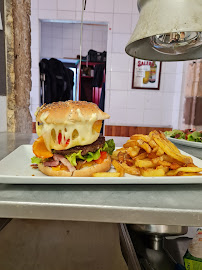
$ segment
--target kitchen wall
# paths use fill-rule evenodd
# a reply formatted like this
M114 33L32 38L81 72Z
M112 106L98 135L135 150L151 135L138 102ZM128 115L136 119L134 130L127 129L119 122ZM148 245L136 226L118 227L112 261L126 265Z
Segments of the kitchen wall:
M80 53L80 28L82 26L78 23L65 23L45 22L41 22L41 57L44 58L54 57L57 58L76 58ZM108 29L107 25L97 25L83 24L83 32L82 55L86 56L90 48L91 49L96 50L102 52L107 50L107 35Z
M95 22L108 23L107 58L106 97L105 110L111 115L110 119L106 121L106 124L115 125L154 126L170 126L177 127L180 111L181 91L183 68L183 62L162 63L162 70L160 91L150 90L137 90L131 89L132 79L133 58L129 56L125 53L125 47L136 24L139 16L138 13L136 0L87 0L87 7L84 16L84 22ZM32 0L31 29L32 27L32 81L33 85L31 93L31 104L30 108L32 115L39 103L39 71L38 66L40 50L40 36L41 32L40 25L40 20L57 20L62 22L67 21L81 21L81 12L82 0Z
M5 54L5 40L4 29L5 31L4 22L4 1L2 0L0 0L0 6L1 18L2 22L3 30L0 30L0 64L1 62L0 69L0 107L1 111L0 120L0 132L5 132L7 129L7 119L6 114L7 116L7 111L6 107L7 107L6 88L6 73Z
M1 111L0 120L0 132L6 132L7 130L7 100L6 96L1 96L0 94L0 107Z

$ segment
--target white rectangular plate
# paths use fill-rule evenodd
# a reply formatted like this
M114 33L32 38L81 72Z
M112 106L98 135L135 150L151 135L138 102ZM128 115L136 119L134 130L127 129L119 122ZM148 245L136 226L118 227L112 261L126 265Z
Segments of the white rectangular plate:
M47 176L41 173L38 169L34 169L30 166L31 164L31 156L33 158L32 145L22 145L3 159L0 162L0 183L15 184L202 184L202 176L176 177L147 177L127 175L123 177L119 177L113 178L109 177L105 178L89 177L53 177ZM194 162L197 166L202 167L202 160L196 158L192 156ZM189 155L184 152L181 153ZM112 168L111 171L115 171Z
M202 148L202 144L201 142L189 141L188 141L184 139L178 139L170 137L167 137L170 141L176 144L178 144L191 147L198 148Z

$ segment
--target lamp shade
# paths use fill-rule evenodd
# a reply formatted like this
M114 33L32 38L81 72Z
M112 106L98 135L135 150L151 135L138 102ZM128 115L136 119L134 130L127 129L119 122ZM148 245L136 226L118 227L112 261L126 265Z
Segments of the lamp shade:
M135 29L125 49L127 54L137 58L162 61L175 61L199 59L202 58L202 0L138 0L138 6L140 13L139 19Z

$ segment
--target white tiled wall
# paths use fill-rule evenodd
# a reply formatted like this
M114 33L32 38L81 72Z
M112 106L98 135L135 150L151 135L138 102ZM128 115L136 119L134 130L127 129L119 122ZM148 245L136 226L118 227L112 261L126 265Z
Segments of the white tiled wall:
M77 23L63 23L45 22L41 22L41 49L40 56L43 58L55 57L60 58L75 58L79 55L80 51L80 29L81 25ZM96 50L102 52L107 50L107 37L108 27L105 25L94 25L84 24L83 27L82 55L85 57L90 49Z
M1 110L0 121L0 132L6 132L7 130L7 100L6 96L0 96L0 106Z
M185 93L185 86L187 81L188 67L190 61L186 61L182 63L184 64L180 66L178 62L178 72L180 77L178 78L176 75L176 100L177 102L177 99L180 104L180 106L175 106L176 110L178 109L178 111L173 110L173 117L175 120L176 125L175 123L176 128L178 126L179 129L183 129L188 128L184 123L184 116L183 118L184 111ZM180 82L181 84L181 92L177 89L179 89ZM177 112L179 115L178 119L176 119Z
M106 123L114 125L161 126L172 126L177 127L179 118L181 98L181 80L183 73L183 63L179 62L162 63L162 69L160 90L138 90L131 89L132 80L133 58L128 56L125 52L125 47L136 24L139 17L136 0L88 0L86 10L84 13L84 22L103 22L108 23L107 56L106 96L105 109L112 116ZM32 35L36 40L34 46L38 44L38 48L32 48L32 55L33 61L32 72L35 72L37 76L33 75L33 79L38 76L38 67L36 67L40 52L40 47L37 40L40 34L40 26L39 19L53 19L66 21L75 20L80 21L82 0L32 0L32 12L31 19ZM58 53L62 51L64 55L70 54L71 46L78 47L79 42L76 42L79 38L78 34L67 29L63 30L63 34L66 37L74 35L70 42L66 41L60 44L58 39L54 44L50 45L48 50L51 52L53 46L58 48ZM32 89L32 103L37 101L39 91L36 82ZM99 49L101 36L96 34L97 45ZM86 40L83 47L88 46L90 41ZM37 104L30 104L34 107Z

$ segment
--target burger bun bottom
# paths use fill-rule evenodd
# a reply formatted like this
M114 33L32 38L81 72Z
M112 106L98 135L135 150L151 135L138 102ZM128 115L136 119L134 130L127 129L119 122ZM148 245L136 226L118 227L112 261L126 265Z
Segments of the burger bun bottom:
M38 164L38 167L40 171L46 175L50 176L63 177L90 177L94 174L92 173L101 172L106 172L110 170L111 166L111 159L109 155L107 155L107 158L100 164L96 164L92 166L82 168L82 169L71 172L70 172L63 170L56 171L51 168L53 167L48 167L43 165L42 163Z

